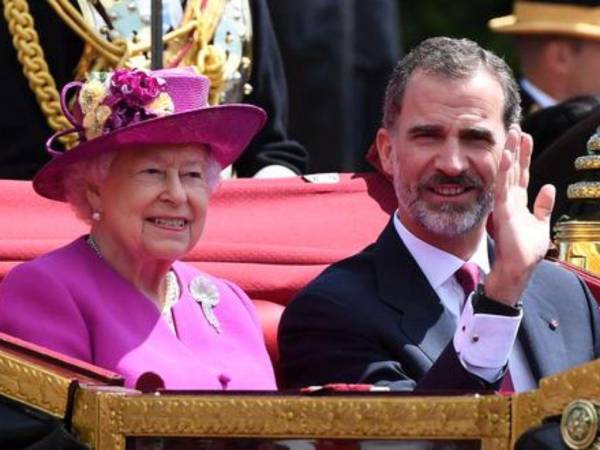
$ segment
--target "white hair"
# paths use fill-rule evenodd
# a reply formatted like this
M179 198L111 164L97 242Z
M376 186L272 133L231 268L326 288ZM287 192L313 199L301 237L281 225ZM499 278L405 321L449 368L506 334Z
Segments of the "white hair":
M68 171L65 172L63 182L66 199L74 211L77 217L81 219L88 224L92 224L92 215L94 211L88 199L87 191L92 186L100 187L106 181L112 164L118 152L112 151L93 158L75 163L70 166Z
M91 225L93 221L92 216L94 210L88 199L88 188L93 187L100 188L108 178L112 164L118 153L117 151L111 151L93 158L75 163L70 166L68 171L65 172L63 182L66 199L78 218ZM222 169L220 164L208 149L208 147L203 146L205 158L204 165L204 174L210 194L214 192L220 183L220 173Z

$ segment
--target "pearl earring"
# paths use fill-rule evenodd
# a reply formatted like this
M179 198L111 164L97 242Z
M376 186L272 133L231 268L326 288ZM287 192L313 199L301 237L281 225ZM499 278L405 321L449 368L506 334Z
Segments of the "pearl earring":
M95 210L92 214L92 219L95 221L100 221L101 217L101 216L100 212L96 211Z

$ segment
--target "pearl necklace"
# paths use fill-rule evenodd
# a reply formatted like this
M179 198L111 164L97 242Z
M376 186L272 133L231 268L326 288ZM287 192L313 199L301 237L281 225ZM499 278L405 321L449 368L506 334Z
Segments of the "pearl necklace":
M179 299L180 295L180 288L177 279L177 277L173 270L169 270L166 275L165 280L165 290L164 297L161 301L159 309L163 317L167 322L172 331L176 331L175 330L171 309ZM103 260L104 258L97 244L90 233L87 238L86 241L90 248Z

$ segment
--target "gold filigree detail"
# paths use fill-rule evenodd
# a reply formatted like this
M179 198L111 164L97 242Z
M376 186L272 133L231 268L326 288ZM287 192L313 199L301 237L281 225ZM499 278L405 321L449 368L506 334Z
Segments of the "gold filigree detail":
M561 373L541 380L539 389L542 401L540 403L544 417L561 414L563 410L572 400L580 398L600 398L600 359Z
M600 127L598 127L595 132L589 139L586 145L587 150L589 154L598 154L600 151Z
M542 419L541 412L538 402L539 393L535 391L517 394L513 396L511 404L512 408L512 421L511 425L512 435L511 449L519 437L530 428L541 424Z
M575 168L578 170L591 170L600 169L600 157L593 155L595 156L583 156L576 158L575 163Z
M60 418L64 417L68 396L68 390L72 380L47 369L4 351L0 351L0 393L7 397Z
M544 418L560 415L568 404L575 399L582 398L600 398L600 360L596 360L568 371L545 378L540 381L540 386L537 390L514 396L512 403L513 423L512 421L513 442L529 428L541 424Z
M570 199L593 199L600 198L600 182L593 182L578 182L574 184L568 186L567 193L567 197Z
M600 398L600 360L596 360L561 373L542 379L539 385L539 389L513 396L512 403L512 422L513 444L519 436L530 428L540 424L547 417L560 415L568 404L575 399L588 398Z
M490 396L440 397L315 397L214 395L210 396L175 395L131 395L101 391L95 388L93 394L84 395L77 401L73 424L82 437L90 436L89 427L96 410L97 423L95 440L86 440L98 450L123 448L126 437L145 436L171 436L258 437L365 439L481 439L485 450L508 449L510 434L510 400L505 397ZM80 411L86 401L97 404L84 414Z
M75 398L73 422L76 424L75 431L76 436L81 440L90 444L92 447L96 447L96 441L95 437L98 423L98 414L96 396L93 390L87 389L82 389L77 391Z

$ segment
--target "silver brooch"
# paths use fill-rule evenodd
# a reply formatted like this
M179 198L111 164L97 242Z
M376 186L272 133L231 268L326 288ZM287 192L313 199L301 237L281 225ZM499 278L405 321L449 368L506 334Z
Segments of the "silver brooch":
M217 286L212 281L205 277L201 276L197 276L189 283L189 290L192 296L200 305L207 321L216 331L217 333L221 333L221 326L214 312L214 308L219 304L219 292Z

